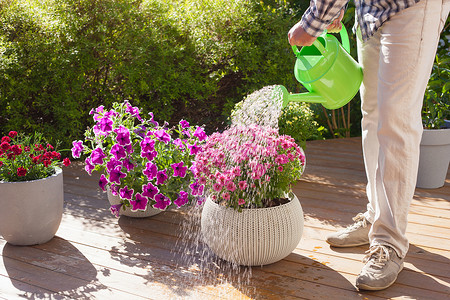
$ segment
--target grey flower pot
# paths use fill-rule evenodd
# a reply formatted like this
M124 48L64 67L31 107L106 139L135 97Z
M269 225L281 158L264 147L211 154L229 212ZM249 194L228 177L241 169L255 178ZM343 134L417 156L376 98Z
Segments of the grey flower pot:
M419 167L416 187L432 189L441 187L444 185L450 161L450 129L424 129L420 147L420 154Z
M63 174L61 168L56 168L56 173L49 177L37 180L21 182L0 182L0 233L7 242L14 245L30 245L41 244L46 242L53 238L59 227L62 218L64 197L63 190Z

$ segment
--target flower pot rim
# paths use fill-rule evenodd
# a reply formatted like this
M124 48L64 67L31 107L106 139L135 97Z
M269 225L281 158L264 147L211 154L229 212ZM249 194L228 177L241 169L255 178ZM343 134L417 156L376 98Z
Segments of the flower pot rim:
M10 182L0 181L0 184L21 184L34 182L51 179L52 178L57 176L63 172L61 167L56 166L54 167L55 173L51 175L44 178L32 180L26 181L16 181Z
M220 205L212 200L210 196L206 196L206 201L211 202L209 203L215 206L220 207L221 207L225 209L230 209L239 213L261 210L272 210L277 209L284 206L293 205L291 204L295 201L296 195L291 191L289 191L285 193L287 198L291 199L290 200L289 202L279 205L270 207L248 208L242 208L242 211L240 212L232 207L227 207ZM290 194L294 195L292 196L294 197L290 197Z

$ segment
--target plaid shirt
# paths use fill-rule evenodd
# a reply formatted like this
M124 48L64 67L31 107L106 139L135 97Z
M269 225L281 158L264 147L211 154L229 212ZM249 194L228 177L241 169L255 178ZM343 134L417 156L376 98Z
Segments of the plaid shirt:
M363 40L366 41L372 36L383 23L400 11L411 6L420 0L355 0L357 22L360 27ZM311 0L309 8L305 12L302 17L301 24L304 30L309 34L316 37L320 35L333 20L339 16L339 12L346 6L348 0Z

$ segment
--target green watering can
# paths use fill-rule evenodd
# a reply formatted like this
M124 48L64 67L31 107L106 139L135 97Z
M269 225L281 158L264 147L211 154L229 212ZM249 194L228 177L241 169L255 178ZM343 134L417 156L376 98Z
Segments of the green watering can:
M294 52L297 58L295 65L294 73L297 80L306 87L309 92L297 94L290 94L284 86L280 85L275 87L274 93L281 94L284 108L290 102L302 102L321 103L326 109L336 109L345 105L355 96L359 89L363 78L363 74L361 66L349 55L350 45L347 31L343 25L340 33L342 44L332 35L324 33L314 41L313 45L309 46L305 46L298 50L297 46L292 46Z

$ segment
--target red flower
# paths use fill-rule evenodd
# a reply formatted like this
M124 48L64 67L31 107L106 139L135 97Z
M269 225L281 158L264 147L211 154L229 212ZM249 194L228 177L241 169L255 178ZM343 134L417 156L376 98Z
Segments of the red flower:
M26 152L30 152L30 150L31 150L29 146L25 146L24 149Z
M46 159L51 160L53 157L52 153L50 152L45 152L42 156Z
M2 138L1 142L4 143L4 142L8 143L12 140L7 136L6 136L2 137Z
M3 165L3 161L0 161L0 167L4 166Z
M40 144L35 144L35 151L43 151L44 149L44 147Z
M14 153L10 152L8 153L7 154L7 159L12 160L16 159L15 158L15 157Z
M51 164L51 161L46 159L44 159L43 162L44 166L47 167Z
M40 157L42 156L39 155L37 156L32 157L32 160L34 164L38 164L40 160Z
M6 151L10 149L10 145L9 142L3 141L3 139L2 137L2 142L0 146L2 149L2 150Z
M66 166L66 167L70 165L71 163L70 159L69 158L65 158L63 161L64 166Z
M61 154L59 152L53 151L52 153L52 157L57 159L58 160L62 159L61 158Z
M9 137L14 138L19 134L15 131L10 131L9 133Z
M21 167L20 166L17 170L17 175L21 177L21 176L25 176L27 172L27 170L25 168Z
M15 145L11 146L11 151L16 155L20 155L22 152L22 148L18 145Z
M54 150L54 148L51 144L47 144L47 149Z

